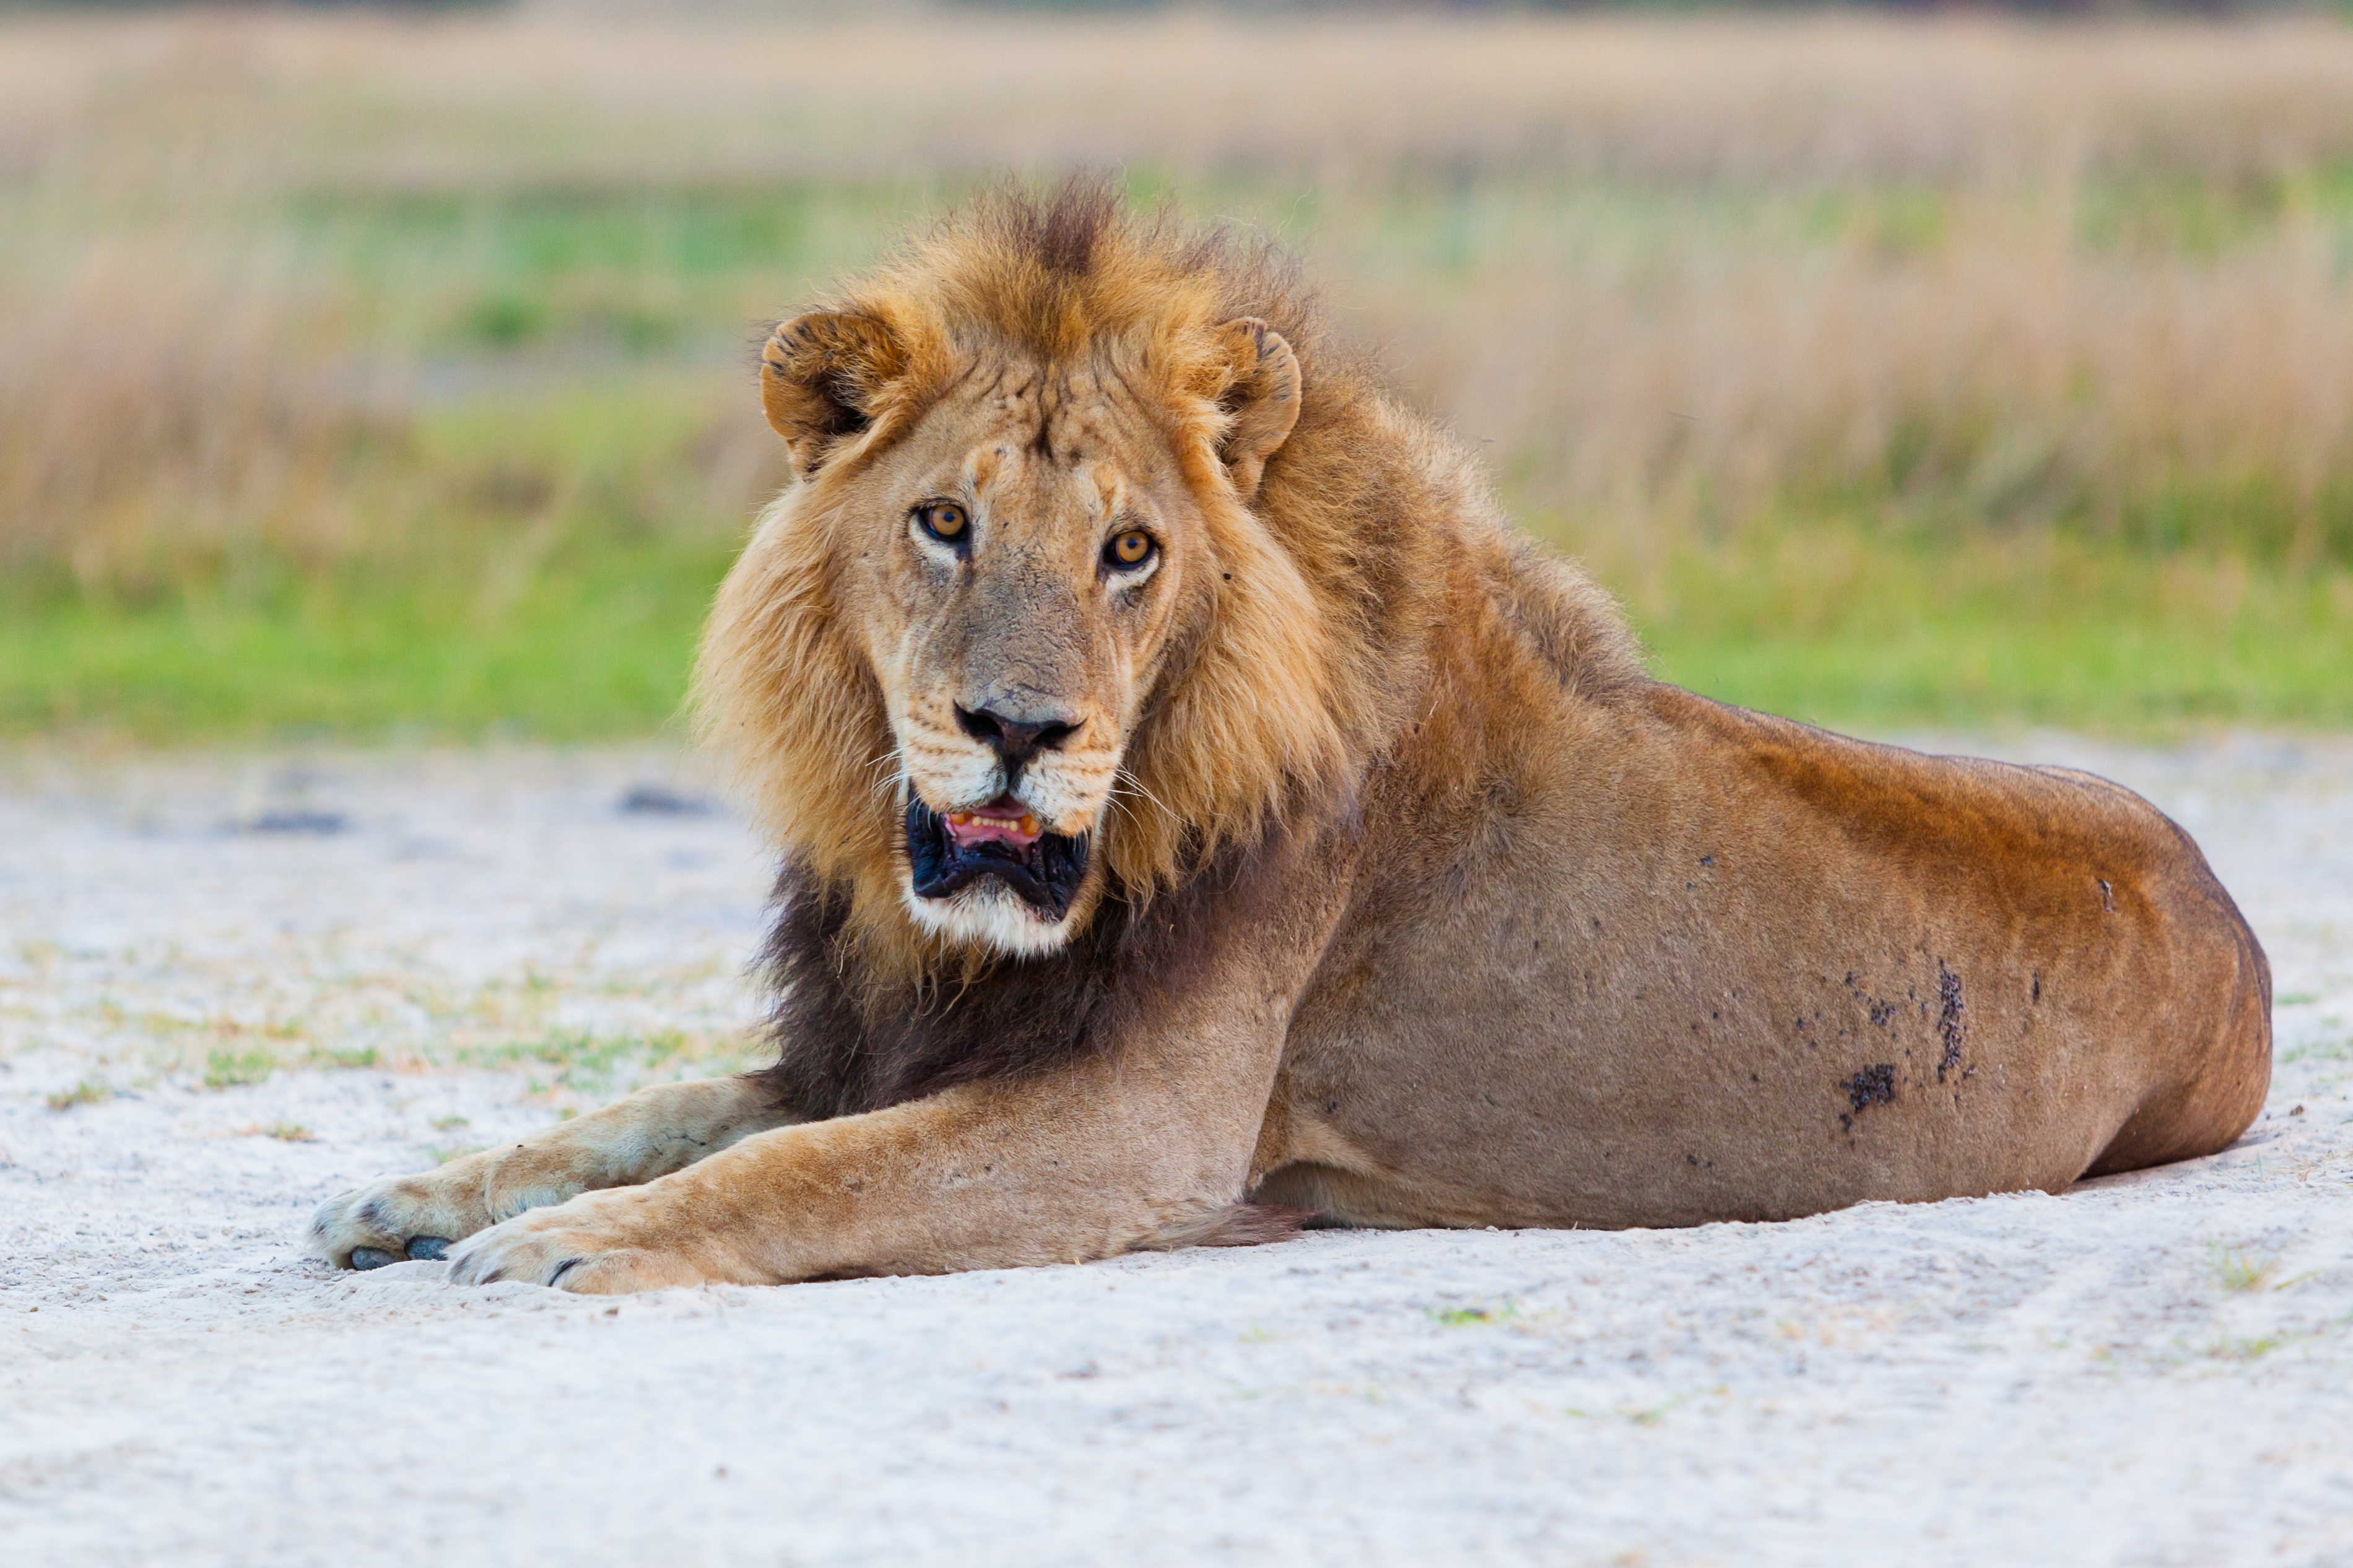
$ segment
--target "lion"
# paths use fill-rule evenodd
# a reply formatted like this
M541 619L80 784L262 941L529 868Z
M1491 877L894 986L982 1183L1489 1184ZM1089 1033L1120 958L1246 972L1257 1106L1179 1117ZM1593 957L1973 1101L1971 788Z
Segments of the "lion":
M761 397L797 477L763 515L715 600L694 673L698 723L782 864L765 960L778 1060L744 1075L655 1087L526 1139L333 1197L312 1222L314 1249L343 1267L446 1255L458 1282L519 1280L594 1293L1081 1262L1144 1248L1267 1241L1301 1226L1676 1226L2033 1189L2216 1152L2251 1124L2269 1084L2270 978L2263 949L2189 837L2134 794L2084 773L1920 754L1720 704L1656 679L1610 598L1507 526L1467 452L1333 341L1292 264L1270 247L1134 212L1103 185L984 198L765 342Z

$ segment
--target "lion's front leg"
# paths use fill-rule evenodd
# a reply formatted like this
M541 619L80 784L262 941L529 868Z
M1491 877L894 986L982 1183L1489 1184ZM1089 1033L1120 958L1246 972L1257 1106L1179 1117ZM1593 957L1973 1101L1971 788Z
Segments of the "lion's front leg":
M1183 1081L1103 1060L1023 1083L966 1086L884 1110L769 1131L646 1186L590 1194L501 1223L452 1251L454 1281L522 1280L596 1294L696 1283L776 1283L829 1276L929 1273L1089 1260L1155 1245L1267 1238L1219 1219L1239 1205L1271 1079L1275 1041L1260 1025L1258 1039L1202 1040Z
M341 1267L370 1268L406 1258L439 1258L452 1244L528 1210L562 1204L582 1193L652 1180L789 1120L755 1079L733 1077L652 1087L615 1104L508 1145L451 1161L427 1173L383 1179L325 1201L314 1214L307 1237L310 1250Z

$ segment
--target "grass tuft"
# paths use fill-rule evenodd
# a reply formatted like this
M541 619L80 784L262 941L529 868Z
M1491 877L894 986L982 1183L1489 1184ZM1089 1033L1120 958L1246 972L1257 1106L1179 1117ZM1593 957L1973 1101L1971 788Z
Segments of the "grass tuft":
M2215 1241L2209 1246L2209 1266L2215 1282L2222 1289L2238 1292L2254 1291L2264 1289L2277 1275L2280 1261L2276 1257L2259 1254L2250 1249L2233 1249Z
M108 1083L94 1078L85 1078L68 1089L47 1097L47 1108L54 1111L63 1111L75 1106L99 1103L115 1097L118 1091Z
M216 1049L207 1053L206 1068L201 1080L205 1088L216 1090L260 1083L269 1077L277 1065L274 1056L266 1049L237 1051Z
M1427 1314L1433 1321L1442 1326L1453 1328L1495 1325L1516 1321L1521 1316L1516 1303L1507 1301L1496 1306L1467 1307L1429 1310Z

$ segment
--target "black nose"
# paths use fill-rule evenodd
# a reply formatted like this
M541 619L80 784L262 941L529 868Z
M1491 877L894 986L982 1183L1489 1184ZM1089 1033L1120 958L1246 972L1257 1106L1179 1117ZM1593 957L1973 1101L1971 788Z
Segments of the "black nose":
M1007 770L1008 788L1014 776L1040 752L1057 749L1080 728L1082 722L1051 718L1042 721L1019 721L987 709L966 710L958 705L955 712L965 732L991 746L999 755Z

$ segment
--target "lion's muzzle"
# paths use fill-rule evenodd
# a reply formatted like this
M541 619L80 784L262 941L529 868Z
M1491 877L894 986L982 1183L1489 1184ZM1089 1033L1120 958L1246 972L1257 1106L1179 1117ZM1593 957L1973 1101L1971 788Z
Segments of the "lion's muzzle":
M904 823L913 893L923 899L944 899L984 877L995 876L1036 912L1055 923L1066 918L1086 869L1089 837L1050 833L954 831L948 820L916 798L910 798Z

